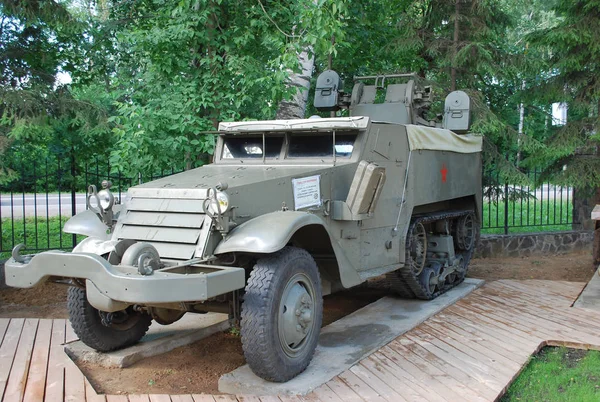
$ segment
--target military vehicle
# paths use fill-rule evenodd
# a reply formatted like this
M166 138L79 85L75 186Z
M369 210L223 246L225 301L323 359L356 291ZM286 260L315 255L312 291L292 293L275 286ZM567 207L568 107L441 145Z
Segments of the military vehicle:
M463 281L478 237L481 196L481 136L463 135L469 127L469 99L464 92L453 92L447 97L442 121L426 118L433 93L412 75L357 77L351 94L342 91L340 77L333 71L326 71L317 78L315 107L323 112L349 108L349 117L223 123L219 124L214 163L130 188L125 201L117 205L106 181L100 191L90 186L87 210L69 219L64 231L87 236L72 252L50 251L34 255L21 255L19 245L6 265L6 281L11 287L33 287L47 280L69 282L68 308L73 329L82 341L98 351L108 351L134 344L144 335L153 319L161 324L172 324L185 313L225 312L240 323L244 355L253 372L264 379L283 383L306 369L317 345L323 314L322 296L387 274L390 287L404 298L433 299Z

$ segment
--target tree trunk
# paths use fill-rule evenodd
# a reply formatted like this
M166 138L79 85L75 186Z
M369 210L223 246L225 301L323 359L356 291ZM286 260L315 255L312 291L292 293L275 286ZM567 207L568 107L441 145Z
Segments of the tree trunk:
M594 266L600 264L600 221L596 220L594 222L594 230L593 247L592 252Z
M517 156L516 165L518 168L521 160L521 141L524 129L524 104L521 102L519 106L519 118L517 147L518 149ZM526 87L526 81L524 80L523 79L521 88L524 93L524 91Z
M314 56L310 55L312 49L307 49L298 55L298 61L301 68L301 73L291 72L287 86L298 88L290 100L282 100L279 104L276 119L300 119L304 117L308 100L308 96L310 87L310 82L314 66Z
M459 36L460 22L459 24L460 12L460 0L455 0L455 9L454 24L453 47L453 51L451 73L451 92L456 90L457 69L456 67L458 50Z
M573 230L594 230L595 226L594 222L591 218L591 213L594 207L598 204L600 204L600 188L593 190L583 190L573 189L573 209L572 226Z

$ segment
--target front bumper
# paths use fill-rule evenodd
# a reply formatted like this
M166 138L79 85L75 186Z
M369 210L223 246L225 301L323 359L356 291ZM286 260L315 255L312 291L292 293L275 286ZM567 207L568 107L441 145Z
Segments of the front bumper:
M157 271L150 275L140 275L135 267L115 266L96 254L86 253L73 253L58 251L49 251L35 255L27 262L17 262L13 257L5 263L6 285L19 288L31 288L47 280L51 277L76 278L86 281L89 300L93 291L94 301L104 297L106 303L118 301L117 305L130 304L150 305L168 303L202 301L245 287L245 273L243 268L225 267L209 265L195 265L192 273L165 271ZM108 311L113 309L98 302L89 301L97 308L97 304L102 304ZM196 272L202 269L206 272Z

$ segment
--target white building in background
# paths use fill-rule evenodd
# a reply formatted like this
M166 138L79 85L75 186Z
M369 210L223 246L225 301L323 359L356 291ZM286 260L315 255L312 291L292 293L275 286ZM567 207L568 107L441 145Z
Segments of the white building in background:
M567 119L568 105L563 102L558 103L552 103L552 126L559 126L566 125Z

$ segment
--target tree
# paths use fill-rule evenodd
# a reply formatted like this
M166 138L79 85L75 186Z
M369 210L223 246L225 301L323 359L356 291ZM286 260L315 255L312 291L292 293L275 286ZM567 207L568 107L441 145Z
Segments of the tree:
M530 36L531 44L545 55L545 70L540 77L535 88L536 94L548 103L562 102L567 104L569 109L568 122L565 126L555 129L548 139L544 152L529 157L530 164L544 164L546 176L557 182L581 188L595 188L600 186L600 159L598 153L600 142L598 131L600 124L599 110L600 100L600 0L560 0L555 9L561 20L556 26L535 32Z
M36 128L32 131L45 131L47 111L59 109L62 98L54 92L55 76L59 66L59 56L56 48L51 45L49 38L57 32L58 24L50 24L50 17L55 13L63 22L66 18L65 10L62 6L54 3L39 3L35 1L18 3L3 0L0 4L0 152L5 151L13 140L11 135L21 133L30 128ZM14 172L6 162L6 158L0 158L0 181L7 181L14 177ZM46 57L39 57L42 53Z
M306 47L297 54L299 71L290 70L286 84L293 92L279 102L276 119L285 119L304 118L308 102L310 83L313 73L315 58L315 50L322 58L331 57L336 53L335 38L343 42L345 35L343 28L345 19L347 18L345 1L341 0L320 1L312 0L312 4L305 4L303 16L298 19L305 27L302 37ZM287 37L294 38L294 32L290 35L282 32ZM267 12L260 2L262 9ZM294 31L298 28L294 26Z
M68 10L68 3L30 0L17 2L11 1L0 1L0 152L4 154L0 159L0 182L6 182L14 179L18 174L13 169L17 159L26 165L52 154L68 154L72 157L76 153L87 154L98 150L98 145L105 143L105 138L110 132L103 123L106 119L105 111L106 105L101 105L103 96L92 95L90 89L82 87L74 91L67 85L57 80L58 74L64 70L78 45L83 39L81 22Z
M219 121L274 118L280 105L295 106L287 117L302 117L311 70L310 59L315 56L315 71L327 69L329 56L334 56L333 64L348 85L356 75L413 71L439 94L432 113L441 113L444 93L454 88L466 90L473 99L474 118L473 131L486 134L486 163L489 178L501 173L500 181L524 179L514 164L524 159L523 166L534 166L557 152L541 142L561 135L548 121L550 92L534 91L542 83L563 89L558 81L564 67L552 66L551 44L525 38L528 33L554 27L552 1L558 1L565 10L578 8L560 0L523 2L519 0L384 0L377 2L362 0L304 0L293 2L278 0L184 0L173 4L159 0L133 0L125 3L110 0L55 3L32 1L3 3L4 25L18 21L12 30L3 28L1 46L26 49L21 58L5 56L0 62L5 72L3 78L2 140L38 142L40 151L46 142L61 149L110 154L111 167L129 173L164 168L189 168L209 161L215 137L204 133L215 128ZM22 65L45 74L20 80L18 87L12 88L8 77L21 75ZM69 72L74 82L69 85L56 85L55 77L58 71ZM26 42L22 28L39 32ZM27 56L47 53L47 58L38 57L28 65ZM577 114L590 117L572 105L570 120ZM290 77L304 82L301 87L289 83Z
M460 0L451 2L438 0L386 0L382 2L354 1L348 5L347 42L334 62L347 78L356 75L367 75L400 72L414 72L426 83L434 87L437 101L432 110L432 116L442 112L444 94L455 88L467 91L473 100L473 132L485 134L486 177L490 179L500 173L500 179L516 182L527 180L514 165L514 157L518 139L518 94L521 90L522 79L518 77L520 48L510 43L507 37L509 32L516 32L517 17L531 12L530 5L510 0ZM527 130L521 139L521 148L526 151L533 152L542 145ZM517 3L510 8L507 3Z
M600 126L600 0L559 0L554 9L560 19L555 26L532 33L529 38L533 46L544 55L545 68L542 73L535 88L535 93L549 104L559 102L568 105L568 123L563 126L553 127L542 152L533 155L526 161L530 164L542 165L545 171L540 180L548 179L560 184L564 184L575 188L573 222L583 223L584 228L590 228L591 224L589 220L591 209L600 202L600 138L598 134Z
M109 94L98 92L95 85L74 88L58 79L59 74L67 72L78 54L80 43L84 42L83 30L85 25L71 10L68 2L61 2L28 0L19 2L5 1L0 3L0 151L0 180L3 184L15 179L22 172L13 170L19 166L26 167L52 156L77 161L105 151L109 141L110 131L106 123L111 102L108 98Z
M106 91L116 94L116 112L111 118L116 141L111 156L112 167L131 173L152 168L193 167L208 161L214 145L214 137L203 133L215 129L219 121L273 118L279 101L294 92L296 88L286 88L289 71L297 71L298 55L306 48L320 49L321 36L329 34L327 27L311 31L311 24L325 21L330 1L319 2L317 7L312 0L291 2L187 0L170 4L155 0L136 0L128 3L106 1L102 13L93 8L89 13L89 27L82 57L75 69L74 84L79 85L89 81L104 82Z

